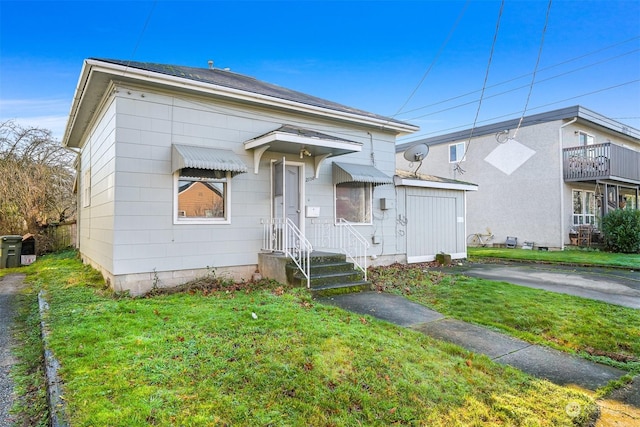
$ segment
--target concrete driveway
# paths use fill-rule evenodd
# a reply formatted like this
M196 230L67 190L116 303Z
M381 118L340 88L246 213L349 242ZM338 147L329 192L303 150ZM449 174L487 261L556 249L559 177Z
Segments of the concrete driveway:
M602 301L612 304L633 308L640 309L640 265L637 270L590 267L558 266L553 265L507 262L501 263L470 263L440 270L447 273L456 273L474 277L504 282Z

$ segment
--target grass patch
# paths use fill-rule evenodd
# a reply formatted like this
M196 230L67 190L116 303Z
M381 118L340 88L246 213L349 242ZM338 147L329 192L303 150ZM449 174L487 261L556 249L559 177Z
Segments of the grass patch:
M499 248L472 248L467 248L469 259L474 260L490 258L507 259L513 260L569 264L601 266L606 267L618 267L639 268L640 264L640 254L627 254L613 253L591 250L569 249L562 251L545 251Z
M612 305L597 301L494 281L430 271L423 267L397 264L389 267L371 269L370 278L379 290L402 294L447 316L496 329L532 343L541 344L611 365L635 373L640 373L640 310Z
M38 260L45 279L37 273L30 277L37 287L46 288L50 305L51 345L62 366L66 401L73 426L267 425L372 426L403 425L454 426L519 425L586 425L597 409L591 398L578 391L556 386L445 343L436 341L417 332L313 302L305 289L289 289L269 281L232 289L212 287L144 298L115 298L104 291L102 282L71 256ZM568 415L567 406L581 409L575 418ZM56 272L58 263L66 269L63 275Z

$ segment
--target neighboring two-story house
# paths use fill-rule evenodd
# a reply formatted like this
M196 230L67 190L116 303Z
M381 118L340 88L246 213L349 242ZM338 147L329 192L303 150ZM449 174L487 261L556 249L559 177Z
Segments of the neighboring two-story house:
M366 262L385 263L426 260L445 250L456 258L466 257L464 211L465 192L477 189L472 184L396 176L396 137L418 130L414 125L349 107L224 70L104 59L87 59L82 69L62 144L78 151L78 247L83 260L100 270L114 289L140 295L155 285L174 286L211 270L231 278L249 280L258 268L263 275L271 276L271 264L261 257L266 253L285 253L295 259L301 272L309 275L309 252L327 248L340 250L365 262L355 263L366 271ZM424 222L423 207L431 208L434 220ZM428 234L433 239L426 245L421 237ZM447 230L435 235L428 230Z
M508 237L516 237L518 246L526 242L533 242L535 246L553 249L563 248L569 244L586 244L597 241L601 217L613 209L638 209L640 196L640 131L580 106L573 106L517 119L510 120L429 138L396 146L398 168L436 175L478 183L478 191L467 195L468 211L467 225L468 233L485 233L488 227L495 236L494 243L503 244ZM431 151L421 164L407 162L401 154L408 148L417 144L427 144ZM582 232L583 241L578 241L578 232Z

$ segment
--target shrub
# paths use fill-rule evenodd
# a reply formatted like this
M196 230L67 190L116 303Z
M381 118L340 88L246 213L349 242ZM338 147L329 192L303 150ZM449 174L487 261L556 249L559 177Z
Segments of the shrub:
M602 228L604 239L605 249L612 252L627 253L640 253L640 210L627 210L621 209L612 211L603 217L602 224Z

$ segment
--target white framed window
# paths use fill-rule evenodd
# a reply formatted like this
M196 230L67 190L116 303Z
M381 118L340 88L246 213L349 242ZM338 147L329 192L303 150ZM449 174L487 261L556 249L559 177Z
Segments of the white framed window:
M183 169L175 174L175 195L174 224L230 224L230 188L231 176L230 172L205 170Z
M595 226L596 224L595 217L596 219L596 200L594 191L580 190L572 190L573 210L573 225L590 225Z
M82 203L83 207L89 207L91 204L91 168L89 168L84 172L82 181L83 189L82 196L83 198Z
M579 131L578 136L579 134L579 145L584 146L590 145L594 145L595 143L595 138L594 136L582 131Z
M457 163L462 161L464 157L465 151L465 142L461 142L449 145L449 163Z
M336 224L340 218L342 218L352 224L372 224L372 184L359 182L344 182L335 185L335 204Z

